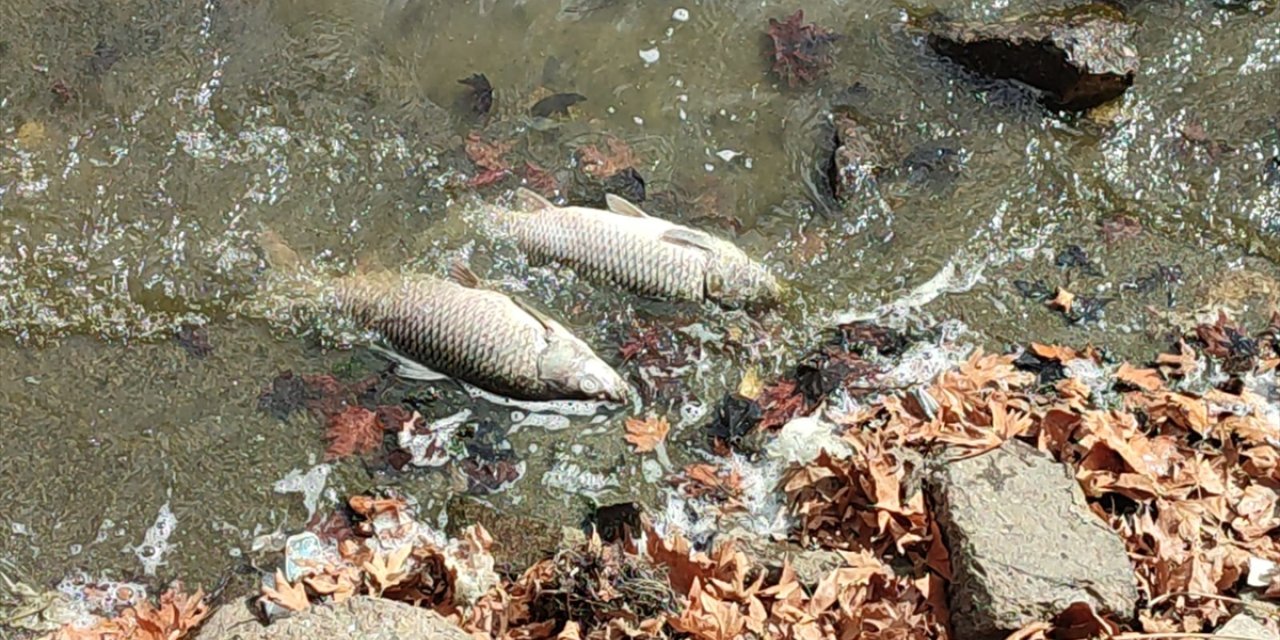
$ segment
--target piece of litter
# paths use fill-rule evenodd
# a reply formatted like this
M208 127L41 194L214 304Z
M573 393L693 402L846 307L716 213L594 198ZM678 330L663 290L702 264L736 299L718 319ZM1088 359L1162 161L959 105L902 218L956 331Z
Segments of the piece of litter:
M687 22L690 17L689 11L684 8L678 8L673 11L672 19L679 22Z
M636 125L640 126L644 126L644 121L642 117L636 116L637 117L633 117L633 121Z
M738 156L742 153L727 149L725 149L716 153L716 155L726 162L730 162Z
M146 575L155 575L157 568L165 563L163 558L171 549L167 539L176 531L177 520L171 510L168 501L160 507L155 523L145 533L143 542L132 549L141 563Z
M656 63L660 58L660 52L656 47L651 49L642 50L638 51L641 58L647 65Z
M277 493L283 494L290 493L302 493L308 518L314 515L325 486L330 469L330 465L321 463L313 467L304 474L296 469L292 470L283 478L275 483L273 490Z
M714 165L708 163L704 165L704 167L707 172L713 172L714 170Z

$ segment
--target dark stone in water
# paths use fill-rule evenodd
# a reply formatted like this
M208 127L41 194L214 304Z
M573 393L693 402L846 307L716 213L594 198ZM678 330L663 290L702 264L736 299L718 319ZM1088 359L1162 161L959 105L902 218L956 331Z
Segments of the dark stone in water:
M940 143L932 143L915 148L903 159L900 170L905 173L909 182L918 184L937 179L949 179L960 173L961 160L959 151L949 145Z
M1041 358L1028 349L1021 354L1012 364L1019 370L1036 374L1038 385L1051 385L1066 377L1065 367L1059 362L1055 360Z
M632 538L638 535L642 531L641 524L642 509L633 501L600 507L588 518L587 526L594 525L598 534L603 541L609 543Z
M89 68L96 76L106 72L120 59L120 52L114 47L105 42L99 42L95 47L89 61Z
M620 196L633 203L640 203L646 201L646 185L645 181L638 171L632 167L628 167L604 180L604 187L606 192Z
M192 325L184 325L176 332L175 339L182 348L189 354L198 358L205 358L215 350L209 340L207 327Z
M554 115L568 115L570 107L587 100L586 96L576 93L557 93L542 99L535 103L530 110L530 114L535 117L548 118Z
M706 428L713 445L721 443L733 450L742 450L748 437L755 429L762 417L761 408L756 402L727 393L718 406L715 415Z
M831 191L837 198L844 199L875 184L882 173L893 164L872 131L857 118L847 113L836 116L834 149L828 176Z
M1069 245L1059 252L1055 258L1055 265L1060 268L1065 269L1079 269L1089 275L1101 275L1097 268L1088 257L1083 248L1078 245Z
M1055 290L1042 281L1014 280L1013 285L1024 298L1042 301L1048 300L1055 295Z
M1050 108L1068 111L1083 111L1117 98L1132 85L1138 68L1137 54L1129 43L1135 28L1123 20L1118 11L1108 5L1094 4L1059 13L1046 13L994 24L972 23L947 23L931 28L928 41L934 50L980 74L993 78L1018 80L1042 92L1042 101Z
M491 111L494 101L494 91L487 77L483 74L475 74L471 76L457 81L470 89L467 93L460 97L459 105L464 110L476 116L481 117L487 116Z
M1280 157L1274 157L1267 161L1264 171L1264 184L1271 186L1280 186Z

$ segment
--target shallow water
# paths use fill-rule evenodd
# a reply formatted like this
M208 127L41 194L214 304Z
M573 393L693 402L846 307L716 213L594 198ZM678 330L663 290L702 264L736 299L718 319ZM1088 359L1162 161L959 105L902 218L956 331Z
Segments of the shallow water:
M661 412L675 423L669 454L676 466L705 444L698 417L754 366L767 377L794 359L834 317L869 312L901 298L948 267L955 275L922 313L963 320L991 348L1028 340L1100 343L1139 359L1163 343L1168 325L1219 307L1253 317L1276 305L1280 186L1267 182L1266 161L1280 153L1280 21L1270 8L1232 13L1203 2L1152 1L1131 6L1143 71L1121 102L1084 118L1053 118L1018 89L978 81L937 60L906 23L906 11L993 17L1049 3L799 2L611 2L576 19L558 19L562 4L554 1L8 0L0 11L0 363L0 490L6 497L0 559L34 582L50 583L78 565L124 578L144 573L138 547L166 504L177 522L156 574L208 585L251 562L255 535L302 527L308 517L300 496L273 493L276 480L320 461L323 426L301 413L285 423L258 410L258 394L280 370L363 377L384 367L363 349L344 349L331 320L284 315L260 289L264 267L252 239L263 226L274 229L322 272L343 273L367 263L439 273L452 257L467 254L482 276L562 317L629 377L645 375L617 353L633 328L670 327L696 358L654 402L556 431L525 425L507 439L526 466L523 479L490 500L515 512L573 523L589 502L653 495L654 456L631 454L621 434L623 416ZM641 300L578 280L568 271L531 267L478 223L478 198L499 199L516 181L476 193L462 185L473 170L461 150L467 132L517 143L512 156L566 174L576 149L616 136L632 147L648 184L650 212L730 236L791 280L800 294L783 309L759 316ZM943 147L958 153L960 170L883 183L842 213L813 206L811 187L822 105L856 82L859 115L894 159ZM814 86L790 89L767 71L764 27L802 7L806 17L843 35L831 73ZM457 491L447 469L389 473L384 463L337 462L328 481L336 496L392 483L438 512ZM1016 280L1114 299L1098 321L1076 326L1017 291ZM463 76L486 73L498 96L487 126L453 109ZM450 386L422 407L437 418L469 406L500 435L512 424L511 410L469 401ZM527 117L528 106L551 91L588 96L551 130ZM214 350L204 358L185 351L172 334L186 324L205 325ZM1096 268L1059 269L1055 256L1072 243L1083 248ZM1103 222L1120 215L1140 223L1138 237L1103 233ZM428 394L435 387L398 382L394 394ZM563 481L601 490L585 498Z

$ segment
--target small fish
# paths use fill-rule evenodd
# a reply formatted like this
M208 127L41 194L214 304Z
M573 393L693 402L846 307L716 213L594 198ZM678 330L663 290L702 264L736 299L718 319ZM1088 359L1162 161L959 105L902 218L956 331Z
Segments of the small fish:
M426 275L400 274L387 271L348 276L322 282L320 292L333 309L353 319L362 329L374 331L387 346L374 348L399 364L398 373L403 377L424 380L456 379L502 397L527 401L585 400L624 403L630 394L629 385L583 341L543 313L500 292L481 288L479 280L464 264L454 264L447 280ZM277 255L286 264L297 255L277 247L265 233L263 244L271 261Z
M517 191L515 210L500 210L500 218L523 251L538 259L559 261L598 279L606 280L640 294L663 298L713 302L731 308L777 301L784 288L769 270L727 240L648 215L633 204L611 193L606 196L609 211L583 207L558 207L536 193L520 187Z
M548 118L554 115L568 115L568 109L572 106L587 100L585 96L575 93L557 93L540 100L531 107L530 113L533 117Z

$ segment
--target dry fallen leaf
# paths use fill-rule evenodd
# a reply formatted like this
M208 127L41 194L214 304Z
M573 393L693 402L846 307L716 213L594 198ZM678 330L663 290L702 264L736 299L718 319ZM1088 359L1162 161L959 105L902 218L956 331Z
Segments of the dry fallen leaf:
M405 544L389 554L375 554L372 560L364 563L362 568L377 585L375 593L379 595L387 589L400 583L406 576L404 569L405 562L413 550L413 545Z
M744 399L753 400L757 398L763 389L763 384L759 376L757 368L753 366L745 371L741 380L737 388L737 394Z
M634 446L636 452L649 452L655 450L665 439L671 427L665 418L648 418L644 419L628 418L625 422L626 435L625 439Z
M1059 362L1064 363L1080 358L1080 354L1076 350L1069 347L1054 345L1049 345L1033 342L1030 345L1031 351L1037 356L1044 359L1055 360Z
M1153 392L1163 388L1164 384L1158 371L1149 368L1139 369L1133 367L1126 362L1122 364L1115 373L1116 379L1121 382L1140 389Z
M281 571L277 569L275 573L275 588L269 587L264 584L261 588L262 598L270 601L291 611L298 612L305 610L310 604L304 588L300 581L297 585L290 584Z

